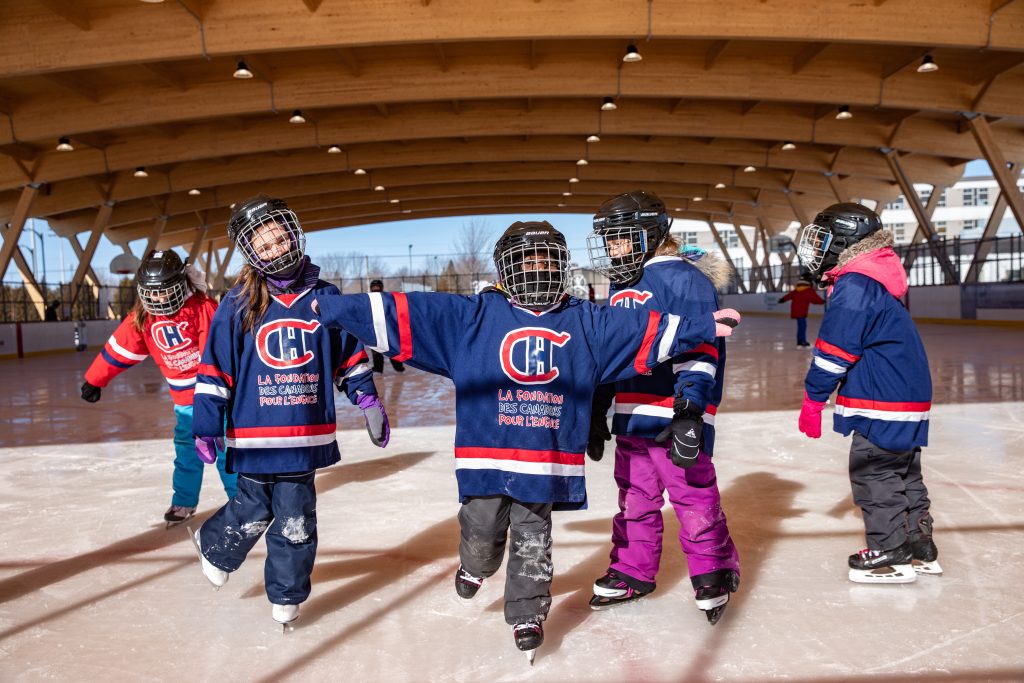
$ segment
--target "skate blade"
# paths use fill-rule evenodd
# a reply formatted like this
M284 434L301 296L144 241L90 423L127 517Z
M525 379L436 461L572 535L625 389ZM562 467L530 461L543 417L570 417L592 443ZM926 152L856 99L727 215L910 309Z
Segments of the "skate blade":
M911 564L880 567L870 570L849 569L849 581L865 584L892 584L911 583L916 581L917 576Z
M593 610L598 611L604 610L619 605L630 603L634 603L646 596L644 595L635 595L631 597L618 599L611 597L593 595L589 601L589 605Z
M531 650L523 651L530 665L533 667L536 654L536 649Z
M707 599L696 599L695 601L698 608L706 612L716 608L724 606L729 601L729 594L727 593L722 594L722 595Z
M212 582L203 570L203 564L204 558L195 532L190 525L186 524L185 529L192 544L196 552L200 562L200 568L203 575L213 588L215 591L219 591L221 587Z
M914 560L912 565L915 572L920 575L940 575L944 572L937 561L928 562L924 561Z
M722 605L705 611L705 615L710 625L713 626L717 624L723 615L727 605Z

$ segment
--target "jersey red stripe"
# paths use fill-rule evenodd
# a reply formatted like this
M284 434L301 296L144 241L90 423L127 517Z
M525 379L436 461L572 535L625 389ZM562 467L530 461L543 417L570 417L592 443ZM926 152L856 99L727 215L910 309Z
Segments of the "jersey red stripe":
M215 366L201 363L197 368L198 373L213 377L222 379L229 388L233 388L233 380L231 376L225 373Z
M857 361L861 357L849 353L837 346L830 344L819 337L816 341L815 346L823 352L837 357L852 363Z
M253 427L228 429L226 435L231 438L285 437L290 436L312 436L328 434L335 432L337 428L337 424L325 424L321 425L306 425L271 427Z
M673 407L674 396L670 396L666 397L655 394L618 392L615 396L615 400L619 403L627 404L639 404L664 407Z
M455 454L456 458L481 458L527 462L549 463L569 465L584 465L584 453L569 453L557 451L498 448L474 447L455 447Z
M931 402L891 402L866 399L851 398L839 395L836 399L836 404L853 408L861 408L885 411L906 412L918 412L929 411L931 406Z
M400 346L400 351L398 355L394 356L394 360L400 362L409 359L412 355L413 350L407 296L403 293L397 292L393 293L396 309Z
M656 337L661 314L655 311L650 311L647 326L644 337L637 355L634 362L634 368L639 374L643 374L649 371L647 364L647 360Z

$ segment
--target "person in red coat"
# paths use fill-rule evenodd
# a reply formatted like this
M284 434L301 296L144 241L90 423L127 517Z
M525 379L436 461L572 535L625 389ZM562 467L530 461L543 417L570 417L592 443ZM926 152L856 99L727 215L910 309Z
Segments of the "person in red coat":
M806 337L808 309L811 304L821 305L825 302L815 291L808 279L801 278L797 283L794 289L779 299L778 303L791 302L790 309L790 317L797 321L797 347L810 347Z

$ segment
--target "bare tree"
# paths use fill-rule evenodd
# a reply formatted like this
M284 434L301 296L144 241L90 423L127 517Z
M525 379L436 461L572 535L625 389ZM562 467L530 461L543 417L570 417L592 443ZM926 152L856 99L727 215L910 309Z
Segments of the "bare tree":
M454 273L473 274L490 273L493 269L493 265L489 257L493 244L490 227L486 220L471 220L463 223L461 231L453 244L453 250L456 255L448 265Z

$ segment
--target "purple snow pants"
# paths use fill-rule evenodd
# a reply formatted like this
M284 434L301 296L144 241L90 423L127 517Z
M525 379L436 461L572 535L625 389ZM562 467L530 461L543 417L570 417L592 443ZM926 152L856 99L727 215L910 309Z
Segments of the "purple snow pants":
M617 435L614 474L619 490L619 512L613 519L611 561L610 568L644 582L654 583L659 566L662 551L664 491L668 491L670 502L680 523L679 539L687 560L690 577L724 569L739 571L738 553L729 533L725 516L722 510L715 469L710 457L702 450L695 465L685 469L678 467L671 462L665 447L651 439Z

